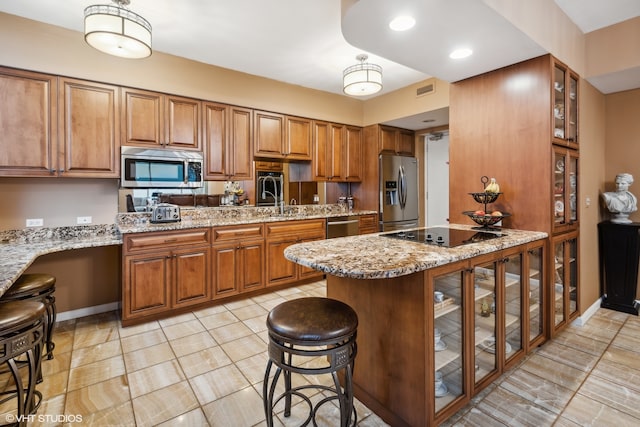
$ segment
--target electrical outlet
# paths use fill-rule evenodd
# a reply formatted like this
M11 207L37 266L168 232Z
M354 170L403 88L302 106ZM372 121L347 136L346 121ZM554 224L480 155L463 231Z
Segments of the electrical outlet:
M36 218L34 219L26 219L26 227L32 227L43 226L43 219L41 218Z
M77 224L91 224L92 222L92 217L90 216L84 216L82 217L77 217Z

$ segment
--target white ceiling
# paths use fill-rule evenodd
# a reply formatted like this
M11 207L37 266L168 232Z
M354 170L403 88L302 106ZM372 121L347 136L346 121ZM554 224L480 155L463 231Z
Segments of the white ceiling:
M543 49L480 0L356 0L341 19L341 0L181 0L131 0L130 9L148 19L153 27L153 49L202 62L324 91L342 94L342 69L356 63L356 55L367 52L370 62L382 65L384 89L378 95L387 93L434 76L446 81L455 81L546 53ZM84 7L94 4L109 4L110 0L0 0L0 11L82 32ZM554 0L583 31L587 32L640 15L640 0ZM396 33L388 29L388 21L399 12L411 12L418 20L412 32ZM433 114L437 121L425 123L422 115L402 121L403 126L416 129L440 125L446 115L441 111ZM474 51L473 57L455 62L447 58L451 48L470 45Z

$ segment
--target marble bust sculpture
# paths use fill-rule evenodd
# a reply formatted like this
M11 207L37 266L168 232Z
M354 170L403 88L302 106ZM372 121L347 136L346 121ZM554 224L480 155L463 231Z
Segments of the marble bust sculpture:
M610 221L614 223L632 223L628 218L629 214L637 210L637 199L632 193L628 191L629 186L633 183L633 176L628 173L622 173L617 175L615 180L616 186L616 192L605 192L602 196L605 203L610 212L614 214L614 217Z

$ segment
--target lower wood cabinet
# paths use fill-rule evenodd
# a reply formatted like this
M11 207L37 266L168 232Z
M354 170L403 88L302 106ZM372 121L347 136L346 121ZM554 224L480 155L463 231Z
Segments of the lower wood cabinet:
M326 219L315 219L313 220L306 220L266 223L265 227L267 259L267 286L272 286L290 283L315 277L322 277L323 273L300 265L292 262L284 257L284 250L289 246L293 244L318 240L324 240L326 237Z
M211 300L210 273L210 228L152 233L126 234L123 245L123 291L122 320L125 325L128 321L165 312L170 310L202 303Z
M256 289L263 288L265 284L264 274L265 270L265 244L263 234L264 224L250 224L246 225L213 228L212 262L213 272L212 277L213 299L217 299L238 294Z

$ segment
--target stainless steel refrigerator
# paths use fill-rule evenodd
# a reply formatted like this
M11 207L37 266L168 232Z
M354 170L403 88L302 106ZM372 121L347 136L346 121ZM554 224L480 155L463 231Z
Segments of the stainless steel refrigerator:
M418 199L418 162L416 158L403 156L379 155L380 182L379 209L381 231L388 231L417 227L419 214Z

